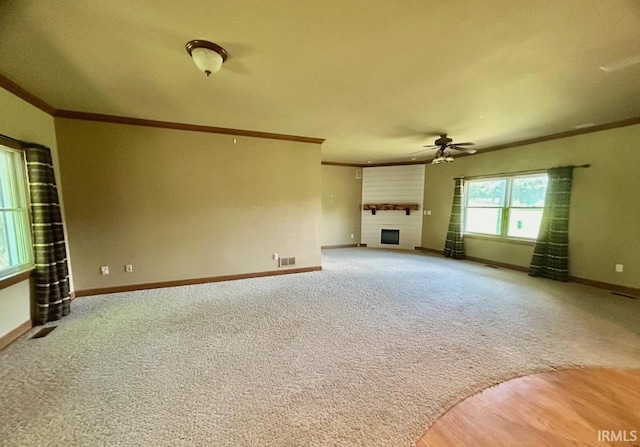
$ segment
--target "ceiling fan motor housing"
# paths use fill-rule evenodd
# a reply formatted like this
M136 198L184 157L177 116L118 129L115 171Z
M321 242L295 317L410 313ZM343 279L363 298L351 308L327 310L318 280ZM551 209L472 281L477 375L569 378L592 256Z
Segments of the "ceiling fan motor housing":
M438 146L446 146L450 144L453 140L451 138L447 137L447 134L442 134L439 139L438 139L433 143Z

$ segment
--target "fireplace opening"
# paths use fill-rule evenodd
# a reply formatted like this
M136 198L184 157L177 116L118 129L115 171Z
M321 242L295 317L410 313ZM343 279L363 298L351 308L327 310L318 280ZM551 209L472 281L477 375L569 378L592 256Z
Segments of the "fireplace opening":
M381 244L390 244L399 245L399 230L387 229L382 229L381 232Z

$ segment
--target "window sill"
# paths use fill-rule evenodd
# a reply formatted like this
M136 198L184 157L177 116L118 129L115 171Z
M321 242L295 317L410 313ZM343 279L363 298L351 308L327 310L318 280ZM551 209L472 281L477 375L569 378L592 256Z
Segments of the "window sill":
M0 279L0 290L2 290L30 278L33 270L34 270L33 266L29 266L24 270L19 271L12 274L4 278Z
M496 242L507 243L517 245L535 246L536 240L524 239L511 238L496 236L484 235L476 234L465 233L463 238L483 240Z

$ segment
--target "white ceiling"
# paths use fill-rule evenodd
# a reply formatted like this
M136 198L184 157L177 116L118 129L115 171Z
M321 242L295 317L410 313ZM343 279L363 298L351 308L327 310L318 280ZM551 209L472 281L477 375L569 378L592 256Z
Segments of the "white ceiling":
M49 0L21 0L0 3L0 73L58 109L323 138L322 159L328 161L352 163L409 161L409 154L432 142L438 133L446 132L457 141L475 141L478 149L566 131L585 123L601 124L640 116L640 64L607 73L598 67L640 54L640 1L632 0L507 1L503 0L308 1L304 0L230 0L178 2L171 0L111 0L107 1ZM225 47L231 56L217 75L207 79L193 64L183 46L191 39L207 39Z

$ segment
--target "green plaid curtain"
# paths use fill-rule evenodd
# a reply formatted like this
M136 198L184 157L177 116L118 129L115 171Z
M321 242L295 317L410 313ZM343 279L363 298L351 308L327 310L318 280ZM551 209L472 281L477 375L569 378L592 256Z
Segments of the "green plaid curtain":
M34 248L35 266L36 306L34 320L39 324L59 319L70 313L69 278L64 233L50 150L44 146L28 143L24 147L27 164L28 181L30 194L33 243Z
M548 169L549 181L546 194L544 210L538 238L536 242L529 270L529 276L540 276L556 280L567 281L569 273L568 264L568 236L570 203L572 183L573 166Z
M456 259L465 259L465 252L463 236L463 197L464 179L460 177L455 179L454 195L451 214L444 251L444 256Z

